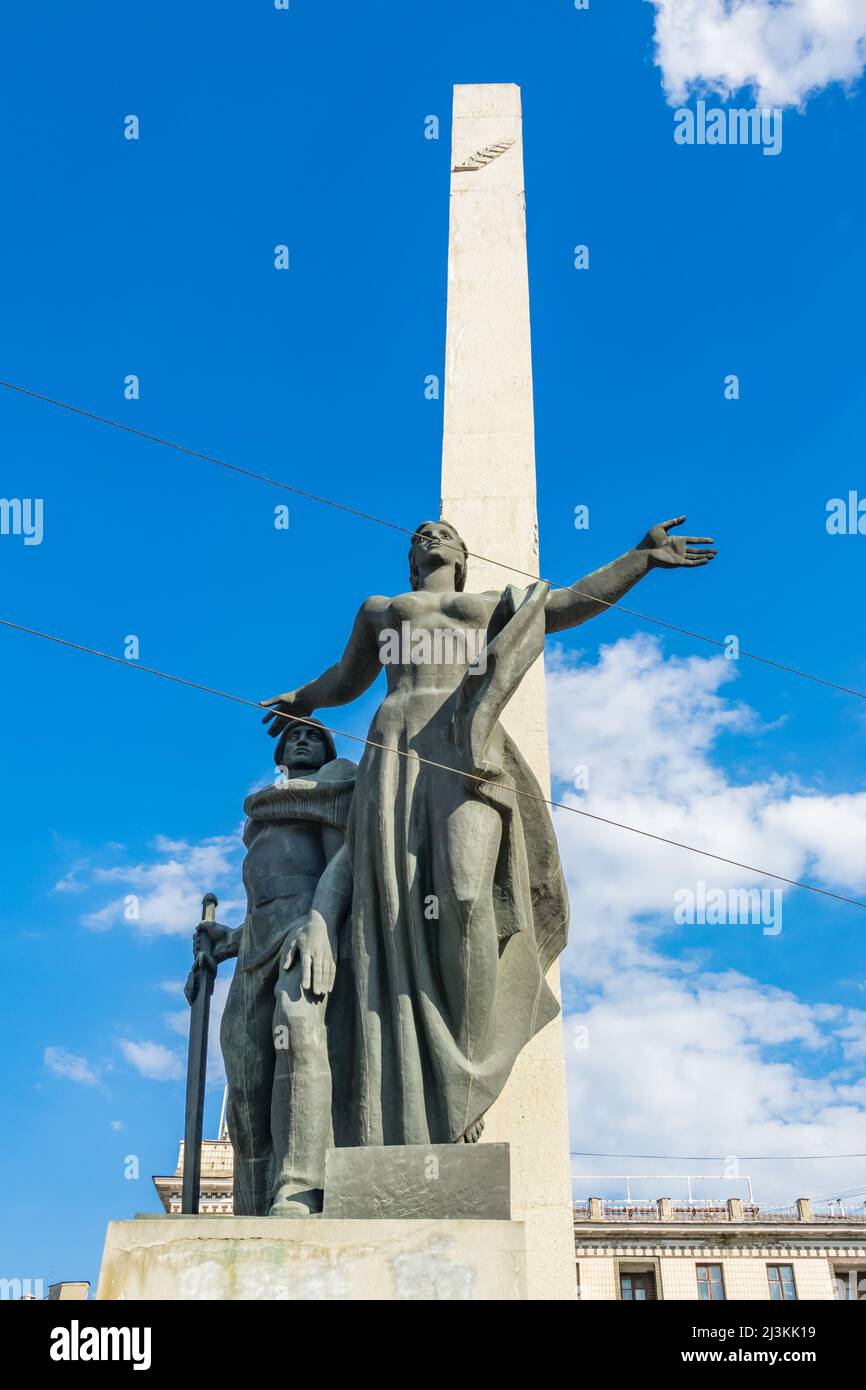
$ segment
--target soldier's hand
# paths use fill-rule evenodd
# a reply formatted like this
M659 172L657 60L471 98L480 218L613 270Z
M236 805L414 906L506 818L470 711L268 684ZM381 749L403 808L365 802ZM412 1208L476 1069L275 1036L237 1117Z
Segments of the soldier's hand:
M213 921L203 920L194 931L193 938L193 953L196 958L200 952L204 952L212 957L215 964L223 963L231 954L228 949L231 944L233 933L231 928Z

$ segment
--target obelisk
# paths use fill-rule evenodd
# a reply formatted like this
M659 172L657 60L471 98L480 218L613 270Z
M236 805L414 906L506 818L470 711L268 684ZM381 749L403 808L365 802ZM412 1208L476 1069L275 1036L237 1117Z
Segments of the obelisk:
M532 372L520 88L512 84L455 86L453 113L441 515L458 528L471 551L500 560L531 575L539 575ZM529 1298L574 1299L576 1286L562 1021L557 1017L521 1053L504 1093L488 1114L484 1139L511 1144L514 1218L526 1222ZM543 664L538 661L507 708L503 720L548 795L550 780ZM479 591L530 582L512 570L471 559L468 589ZM559 994L558 967L553 967L548 980Z

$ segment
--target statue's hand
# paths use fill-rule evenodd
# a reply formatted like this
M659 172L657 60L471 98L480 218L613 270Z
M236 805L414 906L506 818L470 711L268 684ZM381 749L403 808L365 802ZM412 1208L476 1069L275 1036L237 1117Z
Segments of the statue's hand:
M202 956L214 972L220 963L237 953L236 948L232 949L235 933L229 928L208 919L203 919L193 933L193 964L184 987L184 994L191 1006L198 992L200 967Z
M668 534L673 528L685 523L686 516L679 516L652 527L635 549L646 552L650 566L668 568L701 566L710 562L717 554L716 549L703 549L697 547L712 546L712 538L687 536L672 537Z
M286 720L280 716L291 715L302 718L308 718L313 712L306 701L302 699L298 691L290 691L283 694L260 702L261 706L270 710L263 718L262 723L269 726L268 731L269 736L276 738L282 734L286 726Z
M314 995L323 996L331 992L334 986L336 970L336 952L325 921L319 912L312 909L307 918L289 940L283 966L288 971L297 959L301 962L301 983L303 988L310 990Z
M209 954L217 966L237 953L231 948L234 943L235 934L231 928L213 921L203 920L196 929L193 935L193 953L196 958L201 951Z

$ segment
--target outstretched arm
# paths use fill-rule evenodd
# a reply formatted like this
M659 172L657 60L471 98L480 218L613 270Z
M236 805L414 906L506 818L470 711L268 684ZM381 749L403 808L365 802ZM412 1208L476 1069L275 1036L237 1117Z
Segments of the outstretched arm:
M707 564L717 554L716 550L700 548L712 544L710 537L673 537L669 535L671 529L682 524L687 517L679 516L653 527L636 547L612 562L579 581L572 588L553 590L548 597L546 608L546 632L552 633L577 626L614 604L653 568L697 567Z
M342 657L315 680L300 688L261 702L264 707L275 707L263 718L263 723L270 724L269 734L276 738L282 731L285 723L279 716L287 713L307 718L316 709L347 704L363 695L372 684L381 669L375 619L387 599L371 597L361 606Z

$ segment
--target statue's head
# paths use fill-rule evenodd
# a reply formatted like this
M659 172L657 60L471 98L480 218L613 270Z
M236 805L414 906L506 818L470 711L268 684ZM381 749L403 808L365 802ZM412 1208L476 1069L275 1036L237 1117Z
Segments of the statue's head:
M331 733L317 720L311 719L309 723L289 720L285 729L278 739L274 752L274 760L277 767L285 768L289 775L293 773L308 773L317 771L325 764L336 759L337 753Z
M422 576L432 570L448 566L454 569L454 588L458 591L464 591L467 575L467 546L454 526L444 520L423 522L417 527L410 546L409 561L410 584L413 591L421 587Z

